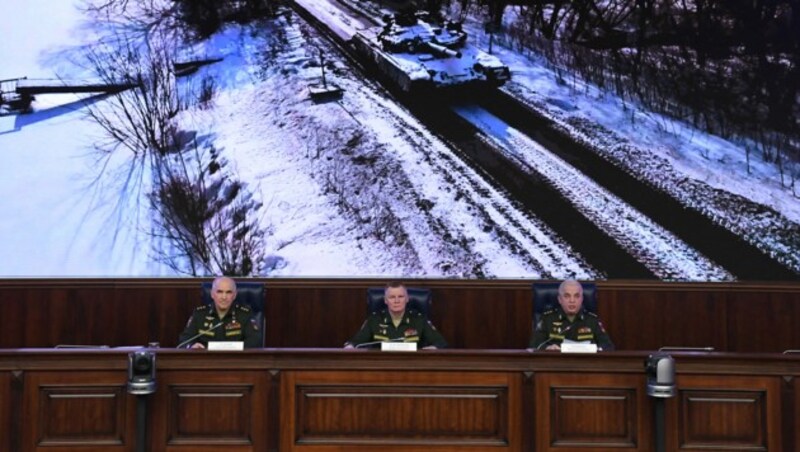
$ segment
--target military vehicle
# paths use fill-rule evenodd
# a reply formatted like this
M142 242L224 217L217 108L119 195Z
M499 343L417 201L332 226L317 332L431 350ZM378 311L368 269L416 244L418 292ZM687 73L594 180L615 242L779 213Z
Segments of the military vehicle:
M480 50L467 42L467 35L460 23L431 17L427 12L416 11L384 16L385 26L361 30L354 35L352 43L358 52L377 65L378 69L402 90L407 92L473 85L500 86L510 78L510 70L498 58Z

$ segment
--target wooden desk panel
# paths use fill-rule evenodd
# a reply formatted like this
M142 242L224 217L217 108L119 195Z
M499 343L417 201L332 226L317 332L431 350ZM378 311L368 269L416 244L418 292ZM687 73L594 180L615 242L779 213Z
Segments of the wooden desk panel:
M282 434L281 450L314 452L335 450L370 451L380 446L381 450L426 451L432 446L447 446L447 450L477 451L521 450L521 437L518 427L521 423L521 375L513 373L465 372L454 378L453 372L405 371L357 371L314 372L310 371L286 372L283 376L281 395L284 414L281 430Z
M640 375L587 373L549 373L541 372L535 376L536 396L535 400L536 412L535 422L529 422L527 427L537 431L536 451L584 450L589 449L649 451L651 447L652 407L646 395L644 372Z
M578 451L653 450L653 400L646 396L643 360L649 353L614 352L595 355L570 355L516 351L422 351L415 353L382 353L378 351L327 349L266 349L231 353L157 349L156 393L146 397L149 432L148 451L376 451ZM0 436L0 447L17 452L56 450L82 451L133 450L136 437L137 396L127 394L127 351L0 350L0 422L11 427ZM782 450L798 441L789 425L797 426L796 407L800 401L796 378L800 375L800 357L789 355L688 354L675 354L678 396L665 402L668 450ZM15 429L14 413L20 413L19 428Z
M150 400L152 408L151 423L152 451L257 451L266 450L268 426L271 421L267 415L267 408L270 404L268 397L268 374L262 371L230 370L163 370L157 374L157 390ZM198 359L209 359L207 354Z
M684 451L731 450L781 450L782 411L781 406L781 377L775 376L746 377L702 375L680 375L677 380L678 396L668 404L667 422L668 442L670 448Z
M133 434L135 430L135 405L133 398L126 393L126 373L117 371L31 371L25 374L25 389L22 409L23 427L21 435L25 450L44 451L65 448L75 452L133 451Z
M11 372L7 371L0 371L0 432L10 432L12 428L11 423L10 412L12 404L11 381ZM7 434L2 434L0 437L0 452L11 452L11 442L10 444L11 435Z

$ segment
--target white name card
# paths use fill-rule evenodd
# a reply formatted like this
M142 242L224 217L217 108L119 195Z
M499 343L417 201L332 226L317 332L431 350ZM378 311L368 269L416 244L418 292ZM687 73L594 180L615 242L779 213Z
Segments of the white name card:
M209 341L207 349L211 351L240 351L244 349L244 343L241 341Z
M417 351L417 342L381 342L381 351Z
M561 353L597 353L598 349L596 344L571 342L571 343L565 341L561 345Z

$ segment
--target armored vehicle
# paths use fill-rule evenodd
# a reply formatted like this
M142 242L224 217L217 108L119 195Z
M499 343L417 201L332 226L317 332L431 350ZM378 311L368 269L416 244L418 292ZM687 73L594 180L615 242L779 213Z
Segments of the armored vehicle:
M494 56L482 51L467 42L467 35L460 23L434 18L424 12L409 12L384 17L385 25L358 31L351 41L358 52L377 65L380 71L404 91L409 92L418 90L461 86L477 84L491 86L500 86L510 78L510 69Z

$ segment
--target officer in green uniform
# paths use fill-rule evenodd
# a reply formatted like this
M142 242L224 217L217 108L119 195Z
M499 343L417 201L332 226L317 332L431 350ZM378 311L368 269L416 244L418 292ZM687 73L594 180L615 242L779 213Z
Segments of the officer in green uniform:
M179 346L190 348L206 348L209 341L243 341L245 348L259 348L262 344L260 327L251 309L235 302L236 296L236 285L233 279L226 277L219 277L212 282L211 297L214 302L213 305L205 305L197 307L187 322L186 326L179 338Z
M596 314L583 309L583 290L581 284L574 280L566 280L560 284L558 293L559 306L543 313L536 326L528 348L536 350L543 348L547 350L560 350L560 344L566 339L577 341L588 341L598 345L599 350L614 350L614 346L601 321Z
M397 282L393 282L386 286L384 298L386 309L371 313L354 336L345 343L345 348L353 348L361 344L383 341L392 341L413 342L417 343L419 348L431 349L448 347L443 337L423 314L413 309L405 309L408 302L408 296L405 286Z

